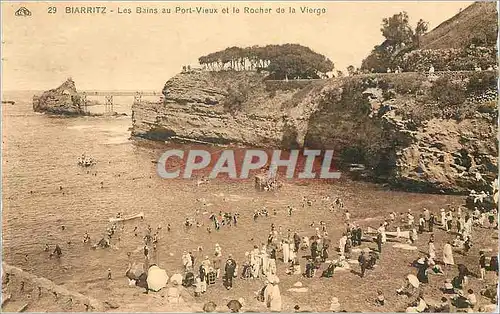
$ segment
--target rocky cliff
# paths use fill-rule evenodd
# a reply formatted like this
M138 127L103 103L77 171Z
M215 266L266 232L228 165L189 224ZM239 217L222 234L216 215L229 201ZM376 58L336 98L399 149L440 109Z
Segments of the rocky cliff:
M315 81L265 81L264 76L255 72L196 72L178 74L166 83L164 89L165 101L160 103L142 103L133 105L133 124L132 135L157 140L189 140L222 144L237 144L255 147L300 147L334 149L342 162L349 163L363 163L373 170L372 176L413 190L445 192L464 192L468 189L484 189L497 176L497 144L496 73L491 71L475 72L443 72L433 76L415 73L387 74L374 74Z
M264 147L293 146L296 136L288 136L297 132L305 135L308 112L314 110L314 102L310 102L310 97L317 98L323 85L310 84L299 91L294 87L289 90L283 90L278 86L267 86L264 81L264 75L254 72L210 72L196 71L188 73L182 73L169 80L165 85L163 92L165 96L164 102L135 104L132 109L133 128L132 135L157 140L165 140L179 138L223 144L239 144ZM314 90L318 92L307 92Z
M329 92L321 101L320 110L311 116L309 122L310 127L304 145L325 148L335 148L344 161L369 165L376 178L385 179L397 186L402 186L412 190L454 193L462 193L469 189L488 190L488 186L497 176L497 166L498 144L497 139L496 72L444 72L434 76L411 73L359 76L344 79L342 86Z
M33 99L33 110L36 112L44 112L56 114L77 115L85 114L81 98L78 94L74 81L72 79L68 79L61 85L55 89L53 89L46 91L39 97L35 96Z

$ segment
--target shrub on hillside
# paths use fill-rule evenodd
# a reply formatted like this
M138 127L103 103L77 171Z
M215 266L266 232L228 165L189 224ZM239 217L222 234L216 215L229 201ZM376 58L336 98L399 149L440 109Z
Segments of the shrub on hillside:
M348 109L352 112L355 112L361 115L368 115L371 110L371 106L367 95L363 94L363 92L366 88L375 87L377 86L376 82L371 79L362 81L350 80L343 85L340 103L342 108Z
M495 65L497 63L496 58L497 53L495 48L491 47L472 47L474 48L460 49L451 48L447 49L431 49L415 50L402 56L401 60L398 62L405 71L409 71L424 72L428 71L431 65L435 68L436 71L451 71L474 70L476 66L486 69L491 66Z
M237 88L231 87L229 87L228 92L228 94L225 99L223 103L223 106L226 111L234 113L234 112L242 110L242 106L244 102L248 99L248 88L244 86L244 85L240 83Z
M497 82L496 73L491 72L487 72L481 71L483 72L476 72L471 76L467 85L467 93L480 94L485 92L488 90L495 90L497 86Z
M446 76L442 76L437 79L434 83L430 90L430 94L433 99L437 101L440 107L443 108L449 106L454 106L459 105L465 102L466 98L466 93L465 89L461 84L453 82L450 78Z

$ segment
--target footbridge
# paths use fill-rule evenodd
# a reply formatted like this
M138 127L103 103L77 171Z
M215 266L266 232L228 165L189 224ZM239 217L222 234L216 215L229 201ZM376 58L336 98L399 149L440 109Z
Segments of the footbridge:
M84 105L84 110L88 112L88 107L93 106L104 106L106 112L113 112L114 97L134 97L134 103L138 103L141 102L143 97L148 96L156 96L162 99L163 95L161 91L116 91L94 90L85 90L78 93L82 100ZM89 97L105 97L105 103L92 103L89 101Z

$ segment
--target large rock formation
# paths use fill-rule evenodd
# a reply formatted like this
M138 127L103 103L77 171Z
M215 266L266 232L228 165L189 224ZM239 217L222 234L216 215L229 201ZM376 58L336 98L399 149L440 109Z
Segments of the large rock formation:
M36 112L44 112L56 114L77 115L85 114L82 101L78 93L74 82L72 79L68 79L61 85L55 89L53 89L46 91L39 97L35 96L33 99L33 110Z
M393 184L420 191L465 192L469 189L486 190L497 175L498 144L496 139L497 127L495 72L461 73L450 72L431 77L422 74L410 73L362 76L345 79L342 87L331 92L322 100L321 109L310 118L310 127L304 143L309 147L334 148L341 153L342 161L367 164L373 169L375 177L387 179Z
M362 75L321 81L295 82L265 81L263 76L254 72L205 72L180 73L167 82L164 89L165 99L163 103L142 103L133 105L133 126L132 135L157 140L189 140L222 144L239 144L257 147L280 147L284 148L303 147L335 150L343 163L363 163L373 170L373 176L413 190L452 192L464 192L471 188L480 190L489 185L497 174L496 107L496 73L491 71L439 73L439 77L415 73Z
M253 72L214 72L195 71L188 73L182 73L174 77L166 83L163 92L165 96L164 102L158 103L135 104L132 109L133 128L132 135L159 140L167 140L173 137L224 144L234 144L257 145L263 147L287 146L289 138L288 133L296 132L295 128L299 125L304 133L307 119L301 122L294 121L304 112L311 111L314 106L309 106L308 98L297 95L295 89L288 91L283 91L273 86L273 91L263 82L264 75ZM287 104L298 103L290 108L286 108ZM312 97L317 97L316 93L311 93ZM310 93L303 92L304 96Z
M19 303L19 301L27 305L28 312L36 312L42 310L47 310L57 312L67 312L76 311L80 312L91 311L101 312L107 309L106 304L100 301L77 292L69 290L61 285L57 285L52 281L46 278L40 277L16 267L2 263L2 287L4 296L10 295L10 301L14 303ZM9 308L9 303L6 308L2 304L2 310L9 312L16 312L16 308ZM50 304L48 309L46 304Z
M238 72L232 71L210 72L195 71L178 75L167 81L164 89L165 101L161 103L141 103L133 106L133 126L132 135L157 140L190 140L223 144L231 143L263 147L300 147L334 149L343 163L362 163L372 170L372 177L414 190L454 193L464 193L470 189L489 191L498 171L497 110L497 93L496 52L497 14L495 3L475 3L422 37L421 48L402 55L402 68L414 73L386 74L371 74L317 81L264 81L264 75L253 72ZM432 64L438 72L430 76L423 74ZM473 71L480 66L484 71Z

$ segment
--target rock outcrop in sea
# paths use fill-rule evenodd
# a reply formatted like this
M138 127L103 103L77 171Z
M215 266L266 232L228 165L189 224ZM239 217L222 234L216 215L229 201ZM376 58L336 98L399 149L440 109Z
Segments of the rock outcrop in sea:
M53 114L72 115L84 115L85 113L83 102L76 89L75 83L72 79L68 79L63 84L56 88L46 91L40 96L33 96L33 110L36 112L44 112Z

